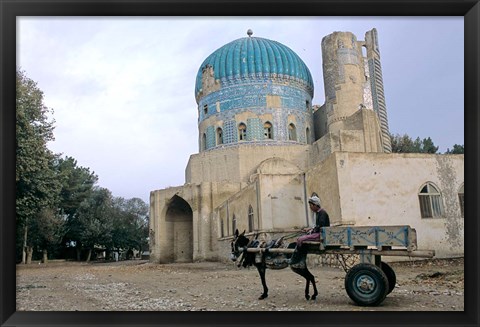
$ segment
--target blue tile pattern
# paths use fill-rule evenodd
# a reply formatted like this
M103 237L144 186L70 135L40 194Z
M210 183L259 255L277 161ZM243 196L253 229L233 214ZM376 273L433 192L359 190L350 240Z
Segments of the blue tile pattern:
M292 109L306 112L310 110L306 106L306 102L312 103L312 98L306 90L290 85L276 85L264 78L242 83L241 85L222 87L219 91L213 92L200 99L198 105L200 116L200 122L211 115L217 113L216 108L217 101L220 107L220 112L237 109L254 108L263 108L267 106L266 95L277 95L281 97L281 102L282 108ZM203 109L206 104L208 107L208 112L206 115Z
M216 139L215 130L214 126L208 126L206 130L206 149L207 149L214 147L216 144Z
M241 143L250 142L263 142L283 144L288 141L288 125L292 122L296 125L297 142L302 143L307 143L307 139L306 132L309 127L310 139L314 140L313 129L313 114L309 112L303 112L295 109L267 108L248 109L248 112L257 114L257 117L253 117L249 118L245 121L235 120L235 117L245 112L245 109L238 109L217 113L215 121L219 121L223 122L223 144L235 144L239 142L238 133L238 125L243 122L247 127L247 140ZM273 139L265 140L263 125L267 120L261 119L261 115L271 114L274 118L267 121L272 124L273 134ZM216 146L215 137L215 129L213 125L205 127L207 143L206 150Z
M235 120L231 119L226 121L225 120L223 127L223 136L224 144L234 143L238 142L238 138L237 125Z
M247 121L247 141L256 141L263 140L264 138L263 122L258 118L248 118Z
M305 143L307 139L306 134L306 129L313 131L313 117L310 106L313 96L313 82L310 72L304 63L293 51L277 42L259 38L248 37L236 40L222 47L210 55L202 64L198 72L195 91L198 105L199 121L201 133L205 133L204 150L209 150L215 148L221 148L239 143L238 127L241 122L247 126L246 133L246 139L241 141L242 144L249 143L274 145L273 144ZM217 85L204 94L201 92L203 71L205 67L211 67ZM297 129L297 141L293 142L288 140L288 124L293 121ZM223 131L223 144L216 145L216 134L214 126L220 126ZM264 123L268 120L272 125L272 139L265 139ZM209 126L204 125L208 118Z
M205 67L210 66L214 68L214 78L220 80L226 80L238 82L243 79L272 78L286 79L292 81L297 82L310 90L313 98L313 80L310 72L307 66L295 52L286 46L276 41L255 37L245 37L233 41L223 46L215 51L203 61L196 76L195 93L196 97L202 88L202 72Z

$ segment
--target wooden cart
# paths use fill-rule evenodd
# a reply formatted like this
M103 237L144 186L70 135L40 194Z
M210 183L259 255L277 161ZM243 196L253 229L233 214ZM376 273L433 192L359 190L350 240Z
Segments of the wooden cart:
M323 227L321 231L321 242L304 242L308 254L332 254L337 256L346 273L345 282L345 289L350 298L359 305L366 306L378 306L394 288L396 283L396 276L394 270L386 263L381 260L381 256L404 256L416 258L432 258L436 253L432 250L417 250L417 237L415 229L406 226L359 226L355 227L349 226ZM266 255L278 253L288 254L293 253L294 249L288 248L247 248L248 252L260 252ZM348 258L353 256L359 259L348 262Z

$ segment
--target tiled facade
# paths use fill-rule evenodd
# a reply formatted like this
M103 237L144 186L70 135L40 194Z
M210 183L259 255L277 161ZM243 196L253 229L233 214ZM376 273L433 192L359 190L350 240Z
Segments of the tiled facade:
M314 139L311 103L313 96L313 82L309 70L300 58L291 50L278 42L259 38L248 37L231 42L213 53L202 64L197 75L197 83L195 89L198 106L199 122L200 152L243 142L259 142L271 145L276 143L283 144L290 142L304 143ZM241 139L239 133L239 124L246 124L246 137ZM289 124L295 124L296 139L289 137ZM271 137L266 137L264 123L271 123ZM221 127L222 137L220 141L217 131Z

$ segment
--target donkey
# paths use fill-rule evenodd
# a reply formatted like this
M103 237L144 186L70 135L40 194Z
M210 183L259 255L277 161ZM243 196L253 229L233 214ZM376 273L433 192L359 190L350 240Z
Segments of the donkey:
M260 276L263 288L263 292L258 299L261 300L268 297L268 289L265 278L266 268L275 269L282 269L290 266L291 270L305 278L306 282L305 293L306 300L315 300L318 294L314 276L310 272L306 266L306 252L300 252L301 257L300 262L294 265L289 265L290 254L278 253L269 253L268 249L285 247L283 237L278 240L273 240L266 244L261 244L257 239L251 240L244 235L245 231L240 234L237 228L234 235L234 238L231 243L231 260L235 262L238 260L237 267L243 266L245 268L254 265L257 269ZM252 253L247 251L247 248L257 248L260 247L265 247L265 252ZM312 284L314 292L311 298L309 294L310 283ZM286 248L295 248L296 242L288 244Z

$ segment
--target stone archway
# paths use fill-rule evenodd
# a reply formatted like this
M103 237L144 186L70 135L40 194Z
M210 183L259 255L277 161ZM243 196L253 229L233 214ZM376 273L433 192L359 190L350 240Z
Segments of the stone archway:
M190 205L182 198L176 195L174 195L168 203L165 220L166 224L168 244L165 249L168 254L167 256L171 262L193 262L193 214Z

